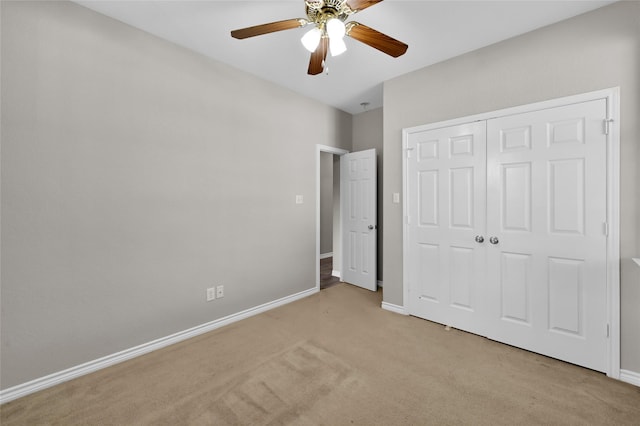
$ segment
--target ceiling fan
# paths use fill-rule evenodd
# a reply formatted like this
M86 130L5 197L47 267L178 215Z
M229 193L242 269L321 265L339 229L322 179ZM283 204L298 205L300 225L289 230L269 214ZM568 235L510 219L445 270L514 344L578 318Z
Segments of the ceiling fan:
M399 57L406 52L408 45L367 26L354 21L345 22L352 14L379 3L384 0L305 0L307 18L288 19L231 31L231 36L237 39L243 39L274 32L298 28L313 24L313 28L304 35L301 40L306 49L312 52L307 73L314 76L323 72L328 51L330 51L332 56L336 56L347 50L346 45L343 39L345 35L357 40L394 57Z

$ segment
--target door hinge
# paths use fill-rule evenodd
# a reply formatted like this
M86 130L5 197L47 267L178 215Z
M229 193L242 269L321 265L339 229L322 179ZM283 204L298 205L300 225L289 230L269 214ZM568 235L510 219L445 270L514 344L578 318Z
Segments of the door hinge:
M610 131L610 126L613 121L613 119L605 119L604 122L604 133L605 135L609 135Z
M608 227L608 223L607 222L603 222L603 232L605 236L608 236L609 231Z
M411 158L411 152L415 149L412 147L408 147L404 150L406 150L406 154L407 158Z

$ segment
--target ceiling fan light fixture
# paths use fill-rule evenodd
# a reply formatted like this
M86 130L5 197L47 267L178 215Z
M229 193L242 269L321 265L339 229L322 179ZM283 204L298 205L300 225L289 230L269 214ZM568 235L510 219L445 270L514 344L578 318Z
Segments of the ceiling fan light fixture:
M337 18L332 18L327 21L326 26L327 33L330 39L342 39L345 35L346 31L344 22Z
M313 53L316 49L319 43L322 36L322 31L316 27L307 32L301 39L302 44L308 51Z
M347 50L347 46L342 38L330 38L330 51L332 56L337 56L343 53Z

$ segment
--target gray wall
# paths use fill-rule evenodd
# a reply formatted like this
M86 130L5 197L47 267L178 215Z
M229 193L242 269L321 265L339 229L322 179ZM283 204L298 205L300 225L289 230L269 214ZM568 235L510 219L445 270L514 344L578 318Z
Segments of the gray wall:
M333 154L321 151L320 156L320 254L332 253L333 249L333 171Z
M315 144L351 149L352 116L161 40L70 2L2 2L1 32L2 71L1 246L1 384L3 389L220 318L315 286ZM205 303L205 288L224 283L225 298ZM304 195L305 204L295 205L295 194Z
M377 279L383 282L383 245L382 241L383 233L383 210L382 206L383 188L383 162L384 158L383 147L383 108L377 108L353 116L353 130L352 143L354 152L375 148L377 156L377 220L378 224L377 239Z
M403 128L565 96L617 86L621 87L621 288L622 298L621 313L622 352L621 367L640 373L640 274L629 258L640 255L640 216L639 177L640 152L638 148L640 135L640 2L620 2L595 11L414 72L387 82L384 87L384 224L385 228L384 241L384 301L403 306L402 279L402 204L391 204L391 194L402 190L401 132Z

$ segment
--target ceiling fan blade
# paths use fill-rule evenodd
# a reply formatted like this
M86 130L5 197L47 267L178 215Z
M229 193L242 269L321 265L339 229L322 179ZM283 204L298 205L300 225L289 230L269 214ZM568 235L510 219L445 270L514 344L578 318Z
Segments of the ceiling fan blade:
M231 37L238 39L243 39L260 35L286 30L297 28L305 26L308 22L307 20L301 18L297 19L291 19L269 23L235 30L231 31Z
M350 9L356 12L367 8L381 2L382 0L348 0L347 3Z
M315 51L311 55L308 70L308 75L316 75L322 73L324 68L324 62L326 58L328 50L328 45L329 41L328 37L322 37L319 44Z
M365 25L352 21L347 24L346 33L349 36L357 40L381 51L393 57L398 57L402 55L406 52L408 45L390 37L380 32Z

